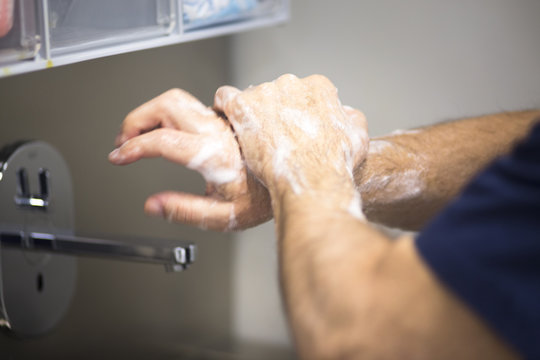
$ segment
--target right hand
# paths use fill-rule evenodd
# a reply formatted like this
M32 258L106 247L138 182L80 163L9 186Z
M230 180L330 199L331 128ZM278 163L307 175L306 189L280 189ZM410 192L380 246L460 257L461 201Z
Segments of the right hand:
M148 214L165 217L169 220L219 231L226 231L242 229L257 225L272 218L268 191L245 168L238 144L229 123L188 93L179 89L172 89L132 111L124 120L121 131L116 140L117 149L109 155L109 160L115 165L125 165L143 158L161 156L179 164L193 169L201 173L207 182L206 196L200 196L178 192L166 191L151 196L146 201L145 210Z

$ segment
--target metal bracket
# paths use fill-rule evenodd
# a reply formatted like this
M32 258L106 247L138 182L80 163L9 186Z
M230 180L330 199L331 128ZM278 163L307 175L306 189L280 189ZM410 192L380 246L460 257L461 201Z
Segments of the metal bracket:
M7 328L18 335L31 336L42 334L51 330L67 312L76 285L76 257L71 255L109 258L114 260L131 261L164 265L166 270L177 272L185 270L195 261L196 247L192 242L158 239L148 239L132 238L116 240L108 238L79 236L74 234L74 210L72 184L68 166L58 151L48 144L38 141L23 141L0 149L0 261L0 327Z

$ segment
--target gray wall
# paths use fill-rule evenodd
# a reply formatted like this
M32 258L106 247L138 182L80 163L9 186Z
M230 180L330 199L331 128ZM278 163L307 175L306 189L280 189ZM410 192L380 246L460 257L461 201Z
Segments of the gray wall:
M284 27L244 34L234 38L231 54L232 75L235 85L241 88L274 78L288 72L301 76L318 73L327 75L338 87L343 103L362 109L367 115L371 135L380 135L398 128L408 128L464 116L540 106L540 2L536 0L369 0L347 1L292 0L292 22ZM240 234L236 237L234 321L236 334L242 339L286 346L290 343L281 309L278 291L274 233L272 223Z
M196 240L199 247L199 259L186 273L166 273L161 266L118 262L109 260L83 259L79 261L78 288L68 316L53 333L43 338L20 342L0 335L0 358L6 358L8 354L19 354L15 359L52 357L69 358L107 358L115 354L121 357L156 358L165 354L177 354L184 344L201 344L214 349L223 349L230 342L231 326L231 250L230 235L205 232L147 217L143 213L144 199L154 192L171 189L204 193L204 183L198 175L158 159L147 160L127 167L114 167L107 162L107 154L113 149L113 140L125 115L133 108L172 87L183 87L210 104L216 88L227 81L227 39L217 39L111 57L23 75L0 79L0 145L19 139L42 139L55 146L64 156L71 170L75 192L76 228L79 233L123 235Z
M22 138L37 138L48 141L63 153L72 171L75 190L77 230L83 232L196 239L202 253L194 267L182 274L167 274L158 266L123 263L106 260L84 259L80 260L78 290L68 317L55 332L45 338L22 342L0 336L0 347L32 358L57 354L91 358L129 355L136 358L174 358L190 344L220 350L233 343L266 345L270 349L290 346L278 293L275 239L271 223L233 236L204 232L143 216L142 205L146 195L165 189L203 192L201 177L160 160L149 160L124 168L114 168L105 159L122 118L130 109L171 87L183 87L210 104L214 90L226 81L241 87L272 79L287 71L302 76L317 72L329 76L338 87L344 103L363 109L368 117L372 135L468 115L539 106L540 90L539 2L535 0L372 0L346 1L292 0L292 22L284 27L260 30L233 37L232 41L217 39L112 57L0 80L0 144ZM249 345L240 351L249 355ZM286 358L284 354L267 358ZM245 356L253 360L263 356Z

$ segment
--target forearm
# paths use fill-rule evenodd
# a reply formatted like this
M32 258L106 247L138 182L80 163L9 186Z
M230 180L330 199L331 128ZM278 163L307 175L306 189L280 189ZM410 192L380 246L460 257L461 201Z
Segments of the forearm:
M314 190L310 193L295 195L292 191L272 192L279 243L281 285L290 324L300 357L304 359L455 359L475 359L479 358L512 359L516 356L473 314L440 284L425 267L416 253L413 240L407 237L392 241L349 212L345 207L351 194L347 192Z
M286 307L301 357L308 359L362 358L367 359L408 359L501 358L496 354L504 354L498 341L482 323L435 281L415 252L414 243L410 237L393 242L371 228L361 211L361 200L353 174L354 164L360 164L367 154L368 142L365 119L359 111L342 107L337 96L337 90L329 80L317 74L300 80L292 75L284 75L276 80L242 91L228 87L220 88L216 95L216 107L227 115L237 135L247 166L269 191L279 239L280 269ZM384 190L390 190L388 181Z
M371 288L368 284L372 270L376 263L387 250L390 241L368 226L352 214L347 207L350 201L352 188L345 184L342 191L322 191L314 189L299 196L290 191L271 191L279 243L280 278L290 324L300 356L305 359L334 358L342 358L352 349L356 348L364 337L361 333L370 329L361 325L365 323L369 302L365 290Z
M452 199L473 176L496 157L508 152L514 144L525 136L531 126L540 116L540 111L525 111L490 115L445 123L403 133L373 139L370 143L370 151L366 161L355 170L355 179L364 200L363 209L369 220L389 226L410 230L418 230Z

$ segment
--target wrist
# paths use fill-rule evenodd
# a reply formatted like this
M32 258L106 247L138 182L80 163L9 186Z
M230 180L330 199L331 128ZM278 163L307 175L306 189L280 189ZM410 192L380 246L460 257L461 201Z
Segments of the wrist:
M277 220L284 214L291 216L300 216L315 214L322 216L327 213L331 213L339 216L349 215L359 219L364 220L365 218L362 212L362 203L360 195L355 186L352 180L341 178L332 180L328 178L322 179L308 188L304 188L300 191L286 181L277 181L269 188L274 216Z

